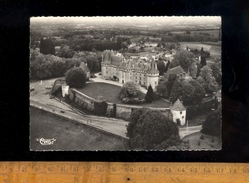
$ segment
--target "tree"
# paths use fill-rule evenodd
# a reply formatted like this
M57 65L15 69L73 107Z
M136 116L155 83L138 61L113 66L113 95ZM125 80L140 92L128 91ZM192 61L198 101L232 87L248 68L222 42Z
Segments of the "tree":
M178 51L174 56L174 59L172 60L172 64L174 67L179 65L186 71L188 70L189 66L195 62L195 58L194 54L188 51L184 50L182 50Z
M132 81L129 81L125 83L122 87L120 92L119 97L122 101L123 98L133 98L137 97L139 92L139 88L138 84Z
M52 75L51 71L52 65L52 63L47 60L46 56L40 53L35 51L31 51L30 65L31 77L33 79L47 79L51 77Z
M218 67L217 64L213 64L209 67L212 69L213 76L218 84L221 85L221 74L222 76L221 71Z
M176 80L173 85L169 98L169 99L173 104L182 94L182 82L181 82L178 80Z
M42 38L40 41L40 53L45 54L50 54L54 55L55 53L55 47L54 43L51 38Z
M123 49L127 49L128 47L128 43L125 41L121 43L121 48Z
M169 119L159 111L145 108L135 110L136 111L132 112L130 122L127 127L127 135L129 139L130 144L133 149L144 149L148 150L153 149L167 149L180 143L179 130L177 125L173 121Z
M89 55L86 57L87 65L91 73L97 72L100 71L100 64L98 59L97 56L93 55Z
M186 105L191 105L193 102L194 97L195 99L195 88L188 82L183 82L182 84L182 88L181 95L179 97L181 96L182 98L183 103Z
M145 101L149 103L151 103L154 99L153 94L153 90L151 86L152 85L149 85L148 90L145 97Z
M169 96L168 95L166 86L165 82L160 84L159 83L156 87L156 90L159 95L165 97Z
M192 33L188 30L187 32L186 30L186 34L190 34Z
M68 86L69 84L69 87L82 88L84 85L86 81L86 73L79 67L74 67L70 69L65 73L65 79Z
M170 95L169 100L173 103L179 98L181 97L183 104L188 105L190 105L199 104L202 100L205 94L203 87L196 81L192 79L191 80L187 80L179 81L181 80L176 80L172 88L172 90Z
M163 75L165 73L166 69L166 67L164 61L161 60L157 62L157 67L159 71L159 75Z
M206 57L203 53L201 56L201 60L200 63L202 67L206 66L207 65L206 62Z
M211 93L217 91L218 87L218 85L216 81L215 80L215 79L212 74L212 69L210 67L206 66L204 66L201 70L199 75L200 75L197 79L198 81L203 87L207 93Z
M212 135L219 136L221 131L221 110L220 108L216 110L211 112L206 118L204 123L203 124L201 132L207 134Z
M172 88L174 84L177 79L177 75L175 74L170 74L166 83L167 93L168 94L167 97L168 99L171 93Z
M71 49L70 49L68 45L64 44L63 43L60 47L60 49L58 51L57 56L67 58L72 58L74 56L75 52Z
M201 102L205 95L205 91L201 84L197 81L195 80L190 80L189 82L195 89L194 93L192 98L193 98L191 103L194 104L199 104Z

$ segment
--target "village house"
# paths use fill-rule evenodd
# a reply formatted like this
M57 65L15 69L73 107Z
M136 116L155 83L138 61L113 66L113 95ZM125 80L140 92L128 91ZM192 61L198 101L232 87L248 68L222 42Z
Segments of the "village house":
M157 68L157 64L155 58L149 55L147 57L148 60L145 60L138 57L139 58L130 58L126 60L123 55L118 57L117 52L107 50L103 52L102 59L101 67L102 77L106 79L109 78L116 78L119 82L123 84L127 82L128 81L132 81L138 84L147 88L151 85L154 90L158 84L159 80L159 72Z
M181 66L179 66L169 69L165 75L166 78L169 77L170 74L175 74L180 78L184 78L189 75L188 74L188 73L185 72Z

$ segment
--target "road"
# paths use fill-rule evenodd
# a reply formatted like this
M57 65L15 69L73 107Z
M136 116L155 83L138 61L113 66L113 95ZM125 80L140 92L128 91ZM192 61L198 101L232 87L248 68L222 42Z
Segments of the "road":
M182 128L179 128L179 134L181 138L182 138L190 134L192 134L198 132L202 129L202 125L198 125L200 126L196 126L188 127L188 130L186 127Z
M68 107L67 106L59 107L52 105L30 100L30 105L36 107L40 108L46 111L53 113L78 122L95 128L121 137L126 138L126 125L128 125L128 122L121 120L118 119L101 117L88 115L81 115L77 113ZM62 109L66 113L61 113ZM50 99L53 100L55 99Z

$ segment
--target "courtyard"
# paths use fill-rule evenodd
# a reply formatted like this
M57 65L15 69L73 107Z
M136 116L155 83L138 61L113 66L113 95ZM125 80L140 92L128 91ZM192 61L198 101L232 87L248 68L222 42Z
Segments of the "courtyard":
M102 96L106 101L107 102L119 104L123 104L121 100L120 98L119 100L119 95L121 88L120 86L115 85L106 83L98 82L91 82L93 83L88 83L82 88L77 90L83 93L92 98L96 99L99 97L97 96ZM147 103L141 104L140 105L144 107L153 107L164 108L168 108L170 107L170 103L162 99L158 99L160 100L156 100L151 103ZM145 96L145 94L141 92L139 92L138 98L142 100Z

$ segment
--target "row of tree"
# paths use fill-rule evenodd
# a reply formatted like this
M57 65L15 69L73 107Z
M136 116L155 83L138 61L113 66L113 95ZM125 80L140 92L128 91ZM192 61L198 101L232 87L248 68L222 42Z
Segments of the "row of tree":
M60 77L64 76L65 72L69 69L76 65L80 65L81 62L85 62L92 73L101 71L100 70L101 60L101 56L98 54L79 52L74 54L72 58L68 58L56 56L50 54L46 55L38 52L39 51L33 50L31 48L30 65L30 78L33 79L47 79L55 77Z
M218 84L213 76L212 71L212 69L207 66L206 66L201 69L201 70L200 74L196 80L190 78L188 79L183 79L179 78L176 74L170 74L168 78L166 79L156 87L156 90L159 95L165 98L171 100L169 101L174 102L180 97L181 97L184 104L187 105L192 105L200 103L205 95L205 93L209 93L216 92L218 89Z
M169 42L204 42L206 41L211 42L215 42L219 41L219 37L214 37L209 35L205 35L195 34L194 35L188 34L169 34L167 35L162 37L162 41Z

